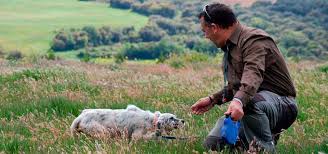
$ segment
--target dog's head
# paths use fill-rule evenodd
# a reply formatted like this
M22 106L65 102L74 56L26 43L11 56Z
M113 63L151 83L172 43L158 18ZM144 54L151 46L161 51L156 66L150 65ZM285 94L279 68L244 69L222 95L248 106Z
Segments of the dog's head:
M162 130L160 131L165 131L166 133L170 133L171 131L175 129L182 128L184 125L184 120L182 119L177 118L176 115L168 113L164 113L159 115L157 125L158 129Z

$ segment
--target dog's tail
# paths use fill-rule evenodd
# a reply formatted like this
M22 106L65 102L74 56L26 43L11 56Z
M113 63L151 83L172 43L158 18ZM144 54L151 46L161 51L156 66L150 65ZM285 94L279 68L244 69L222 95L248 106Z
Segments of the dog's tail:
M82 119L81 116L78 116L73 122L70 127L71 135L73 136L77 136L77 135L80 131L79 125Z

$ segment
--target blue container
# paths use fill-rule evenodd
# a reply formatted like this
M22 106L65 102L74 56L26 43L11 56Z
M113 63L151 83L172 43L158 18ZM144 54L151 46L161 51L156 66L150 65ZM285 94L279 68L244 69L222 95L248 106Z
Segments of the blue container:
M236 142L238 138L238 134L240 126L240 122L238 121L233 121L230 116L228 116L224 119L224 123L221 129L221 133L220 135L228 144L235 145Z

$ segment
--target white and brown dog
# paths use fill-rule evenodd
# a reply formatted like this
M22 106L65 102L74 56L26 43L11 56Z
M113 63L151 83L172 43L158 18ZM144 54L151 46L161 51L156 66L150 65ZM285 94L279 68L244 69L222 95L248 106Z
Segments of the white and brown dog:
M133 105L128 105L127 109L87 109L83 110L81 114L74 120L70 128L73 135L81 132L89 136L98 138L119 137L125 136L129 139L154 139L158 137L163 133L169 134L172 130L180 128L184 126L184 120L176 118L176 116L172 114L168 113L161 113L157 111L153 113L149 111L145 111Z

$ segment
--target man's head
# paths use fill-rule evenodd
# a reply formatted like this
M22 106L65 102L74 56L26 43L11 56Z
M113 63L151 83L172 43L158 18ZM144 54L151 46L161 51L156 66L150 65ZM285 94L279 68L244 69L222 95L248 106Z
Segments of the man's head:
M205 37L211 40L217 47L221 47L225 45L226 41L230 36L231 32L231 28L237 23L237 19L231 8L226 5L219 3L212 3L214 4L205 5L202 12L198 16L200 20L202 30L205 34Z

